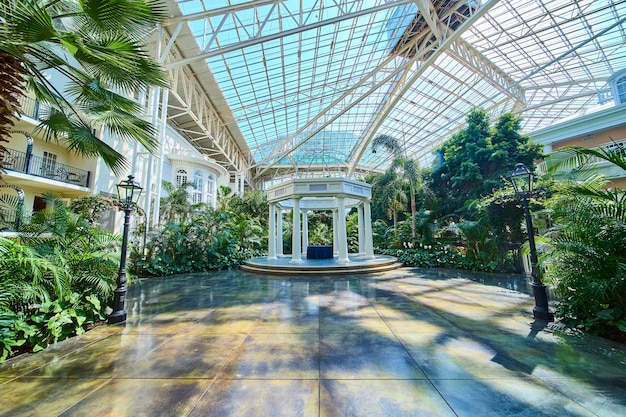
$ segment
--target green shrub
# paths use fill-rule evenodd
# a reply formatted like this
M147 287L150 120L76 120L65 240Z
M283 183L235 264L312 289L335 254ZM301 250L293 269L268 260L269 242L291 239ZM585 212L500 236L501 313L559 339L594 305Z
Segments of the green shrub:
M505 258L500 262L489 260L482 261L474 258L465 256L463 249L456 247L434 244L436 245L423 245L417 248L379 250L379 253L394 256L405 266L430 268L431 267L458 269L488 272L510 272L513 267L513 260L509 257Z

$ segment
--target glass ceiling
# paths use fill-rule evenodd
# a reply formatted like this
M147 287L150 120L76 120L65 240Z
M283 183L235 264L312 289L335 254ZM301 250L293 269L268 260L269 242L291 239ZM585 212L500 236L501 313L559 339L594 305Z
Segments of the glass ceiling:
M254 159L253 169L257 177L271 176L277 169L321 172L341 170L352 175L384 168L391 162L385 152L372 153L369 142L379 134L389 134L403 142L408 155L427 165L436 147L462 126L471 107L480 105L494 116L510 111L524 116L523 131L528 132L547 126L611 99L606 79L626 66L626 0L503 0L499 1L403 0L177 0L178 6L223 96Z

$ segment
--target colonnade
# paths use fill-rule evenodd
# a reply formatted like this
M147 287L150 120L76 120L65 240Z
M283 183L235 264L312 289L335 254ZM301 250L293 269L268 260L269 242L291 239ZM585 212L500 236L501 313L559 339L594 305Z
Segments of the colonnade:
M303 263L302 255L306 253L308 245L308 208L301 209L301 197L291 198L292 208L292 258L290 263ZM337 262L344 263L350 262L348 254L346 219L346 206L344 197L336 197L336 208L332 208L333 216L333 247L334 253L337 257ZM283 256L283 210L278 202L269 202L269 217L268 260L274 260ZM358 220L358 254L370 259L374 258L373 248L370 201L364 200L357 206Z

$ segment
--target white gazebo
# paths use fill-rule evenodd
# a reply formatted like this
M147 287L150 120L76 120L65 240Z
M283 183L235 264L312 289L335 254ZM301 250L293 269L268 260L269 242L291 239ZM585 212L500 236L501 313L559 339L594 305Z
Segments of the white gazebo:
M349 209L355 207L358 213L358 232L359 254L366 259L374 259L373 247L370 204L371 198L371 185L366 183L346 178L336 177L329 178L294 178L268 188L267 195L269 206L269 219L268 260L274 260L282 256L282 211L288 209L292 210L292 258L290 263L294 264L303 263L302 254L306 252L308 245L308 227L307 212L312 211L333 210L333 247L336 254L338 263L349 263L346 223L346 215Z

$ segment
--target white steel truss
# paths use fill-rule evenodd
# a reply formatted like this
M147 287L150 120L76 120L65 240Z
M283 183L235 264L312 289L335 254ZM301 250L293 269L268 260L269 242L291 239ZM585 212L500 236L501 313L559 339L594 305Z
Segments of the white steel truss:
M383 169L390 163L390 156L368 152L371 140L380 133L401 137L408 155L428 164L428 155L447 138L462 127L469 109L478 105L494 116L509 111L523 116L525 130L539 129L610 98L607 77L626 67L626 0L265 0L245 1L223 0L170 0L178 12L165 24L170 37L163 39L162 62L173 77L168 116L199 150L224 164L233 173L244 172L248 183L292 175L326 175L329 166L348 175Z
M168 120L177 125L179 131L186 136L190 143L204 154L214 159L231 172L243 175L248 183L252 185L251 166L253 159L249 151L238 145L207 95L207 91L193 74L192 69L188 66L168 66L169 86ZM167 64L177 59L178 50L163 31L164 38L162 42L165 46L161 60Z

